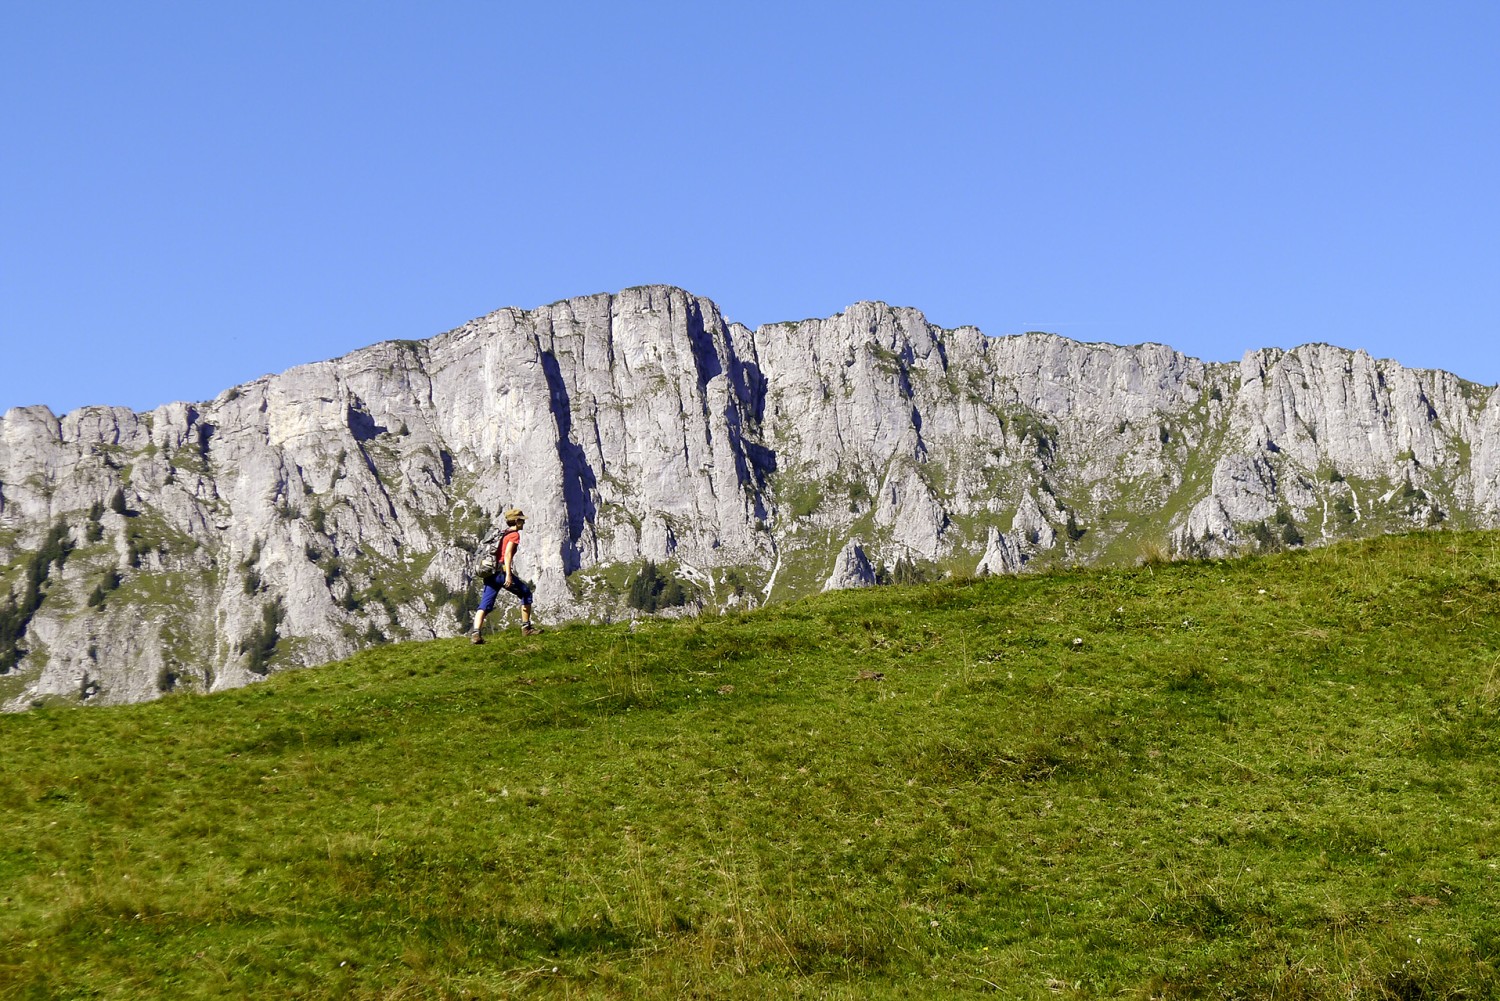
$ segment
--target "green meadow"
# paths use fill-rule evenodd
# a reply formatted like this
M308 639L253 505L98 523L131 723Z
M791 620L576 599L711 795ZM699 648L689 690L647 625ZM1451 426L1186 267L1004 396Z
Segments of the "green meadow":
M1425 533L1230 561L1168 563L837 593L722 617L494 634L484 647L456 639L380 647L341 663L274 676L250 689L118 708L45 708L0 720L0 998L103 998L1496 998L1500 981L1500 534Z

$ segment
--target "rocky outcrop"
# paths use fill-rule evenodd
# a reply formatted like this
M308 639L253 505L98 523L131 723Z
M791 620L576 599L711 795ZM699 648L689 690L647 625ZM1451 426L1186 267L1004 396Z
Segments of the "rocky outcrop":
M822 591L850 589L872 586L878 582L878 576L863 549L862 545L856 540L850 540L835 558L833 571L823 585Z
M1207 555L1300 545L1411 527L1494 524L1500 505L1500 404L1491 388L1322 345L1250 353L1238 364L1205 364L1158 345L1083 344L1046 334L991 338L972 328L937 329L917 311L864 302L830 318L749 328L726 321L711 302L665 286L574 299L531 311L504 309L426 341L390 342L234 387L214 400L141 412L93 406L59 417L40 407L12 409L0 419L0 699L11 710L51 699L116 702L240 685L284 667L323 662L388 639L453 636L467 627L474 600L473 552L503 506L521 505L530 516L522 557L544 619L631 616L627 584L647 560L666 568L684 607L755 603L878 580L1015 571L1054 563L1136 559L1147 553Z

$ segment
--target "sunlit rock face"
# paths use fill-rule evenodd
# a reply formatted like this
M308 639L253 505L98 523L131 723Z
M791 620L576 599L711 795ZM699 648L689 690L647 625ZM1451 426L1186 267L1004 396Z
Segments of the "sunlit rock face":
M713 303L671 287L649 287L494 313L426 341L389 342L243 384L200 404L173 403L146 413L92 406L58 417L41 407L10 409L0 423L0 702L13 711L51 700L115 703L244 685L274 670L329 661L383 640L455 636L471 625L474 554L506 506L528 512L520 566L535 585L542 620L630 617L631 582L648 561L681 583L682 610L752 605L839 587L1080 563L1277 549L1413 527L1494 525L1500 505L1500 407L1491 388L1322 345L1252 352L1237 364L1205 364L1158 345L1083 344L1045 333L992 338L973 328L937 329L915 310L862 302L833 317L749 328L726 321Z

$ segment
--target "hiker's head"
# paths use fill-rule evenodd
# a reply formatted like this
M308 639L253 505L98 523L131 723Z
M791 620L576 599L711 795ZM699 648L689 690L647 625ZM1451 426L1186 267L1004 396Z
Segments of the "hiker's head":
M518 527L523 527L526 520L524 512L520 509L516 508L512 508L504 511L504 518L507 525Z

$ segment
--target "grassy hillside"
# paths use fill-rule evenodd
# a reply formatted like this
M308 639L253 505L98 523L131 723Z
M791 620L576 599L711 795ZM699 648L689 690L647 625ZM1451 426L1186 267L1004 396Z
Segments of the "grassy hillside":
M392 646L232 693L108 709L46 710L0 719L0 997L607 998L1500 997L1500 764L1500 535L1440 532L1274 556L835 594L734 617L498 636L481 648L456 640Z

